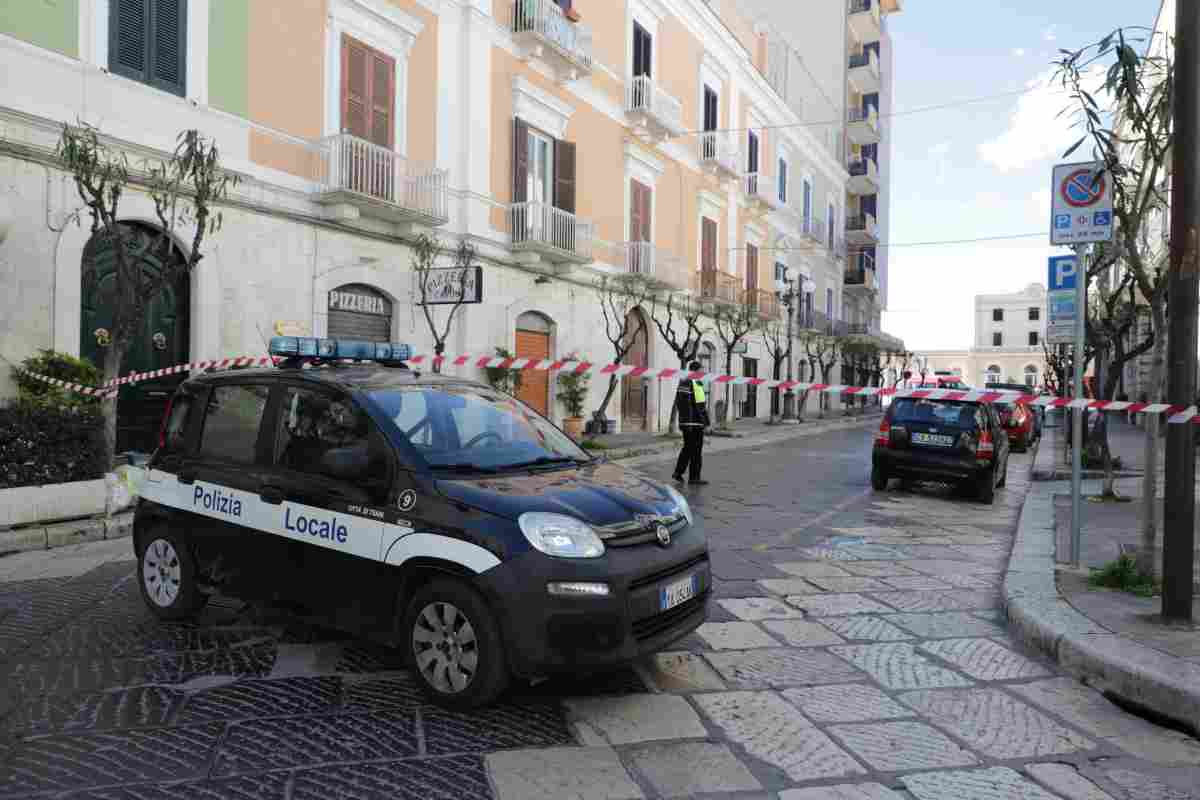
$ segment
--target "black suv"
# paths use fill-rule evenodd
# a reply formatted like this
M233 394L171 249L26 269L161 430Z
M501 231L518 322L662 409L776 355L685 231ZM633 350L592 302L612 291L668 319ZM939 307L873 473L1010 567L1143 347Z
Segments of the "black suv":
M213 373L183 382L165 415L158 448L148 465L135 520L134 542L141 589L148 606L163 619L192 616L213 592L290 605L338 627L405 649L427 693L444 705L462 708L486 704L502 691L511 677L536 678L563 671L584 672L632 660L687 635L704 621L711 582L706 540L678 490L592 458L556 427L515 399L476 382L418 374L402 367L328 360L315 364L293 358L282 368Z
M956 483L972 487L983 502L990 504L994 501L995 488L1005 486L1009 455L1008 439L994 407L986 402L935 399L897 398L891 403L876 435L872 456L872 487L879 491L886 490L890 479L898 478Z

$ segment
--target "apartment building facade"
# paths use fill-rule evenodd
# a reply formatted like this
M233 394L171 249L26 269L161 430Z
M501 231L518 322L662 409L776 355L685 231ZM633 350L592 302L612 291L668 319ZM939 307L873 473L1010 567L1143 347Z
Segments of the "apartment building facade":
M939 350L917 351L917 362L926 364L926 377L931 378L938 370L959 376L968 385L983 386L990 382L1022 383L1031 387L1042 386L1046 369L1044 345L1046 328L1046 290L1044 284L1032 283L1015 293L977 295L974 300L974 342L972 347L960 350Z
M8 3L0 23L0 72L18 77L0 99L0 231L0 311L3 356L14 362L42 347L100 359L104 345L104 247L78 219L79 197L52 153L64 122L97 124L110 146L136 161L170 152L180 130L196 128L219 144L224 165L241 177L200 265L148 318L131 370L263 351L263 338L277 332L408 341L421 353L433 346L414 288L410 241L419 232L435 233L450 249L462 238L474 245L482 268L482 302L463 307L451 329L446 352L492 356L499 347L520 357L613 359L595 283L602 276L637 274L651 284L660 308L669 294L714 310L748 304L764 322L783 320L775 280L787 276L808 289L794 306L796 328L820 326L848 334L849 248L862 207L852 201L851 130L878 123L858 106L822 129L802 124L803 115L773 84L769 26L732 0L61 0L55 3ZM607 413L623 429L658 429L666 424L674 387L625 376ZM680 366L653 324L654 302L629 312L638 335L625 362L660 368ZM524 380L520 397L557 420L563 415L553 378L541 372ZM135 187L123 201L122 219L135 230L154 225L153 203ZM757 336L733 360L737 374L767 376L770 360ZM768 392L748 389L738 394L730 416L767 416ZM865 0L823 0L848 30ZM715 370L724 366L721 342L710 333L700 354ZM594 379L587 410L597 407L607 385ZM874 0L866 8L868 26L883 19ZM849 71L844 52L828 73ZM876 324L855 331L886 340ZM4 373L0 397L14 391Z

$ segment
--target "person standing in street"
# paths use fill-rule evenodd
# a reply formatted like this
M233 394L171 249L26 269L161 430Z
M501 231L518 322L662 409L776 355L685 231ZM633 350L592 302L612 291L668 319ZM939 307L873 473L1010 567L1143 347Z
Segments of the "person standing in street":
M678 385L676 397L677 416L683 439L683 445L673 476L676 481L683 482L685 469L688 473L688 484L693 485L707 485L707 481L701 479L703 442L705 429L709 424L704 386L702 381L686 377ZM699 362L694 361L689 364L690 373L700 372L701 366Z

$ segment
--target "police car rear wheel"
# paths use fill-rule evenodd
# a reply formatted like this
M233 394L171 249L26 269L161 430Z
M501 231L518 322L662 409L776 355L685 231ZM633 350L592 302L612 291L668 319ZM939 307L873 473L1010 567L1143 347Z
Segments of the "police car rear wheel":
M405 623L415 670L426 693L437 703L454 708L474 708L489 703L504 689L509 679L495 621L481 598L473 589L457 581L437 579L420 589L410 604Z
M144 538L147 543L138 560L139 584L146 603L157 616L164 619L179 619L191 616L204 604L206 598L197 589L194 574L194 565L190 552L177 535L163 529L153 531Z

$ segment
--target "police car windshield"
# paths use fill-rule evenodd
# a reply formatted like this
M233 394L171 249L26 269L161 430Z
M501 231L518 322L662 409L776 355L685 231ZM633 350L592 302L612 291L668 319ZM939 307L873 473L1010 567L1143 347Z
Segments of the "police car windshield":
M368 393L369 397L393 422L399 431L432 468L463 471L465 466L472 465L485 472L532 467L549 468L590 461L590 457L568 437L535 412L512 397L480 387L463 385L421 386L384 387Z

